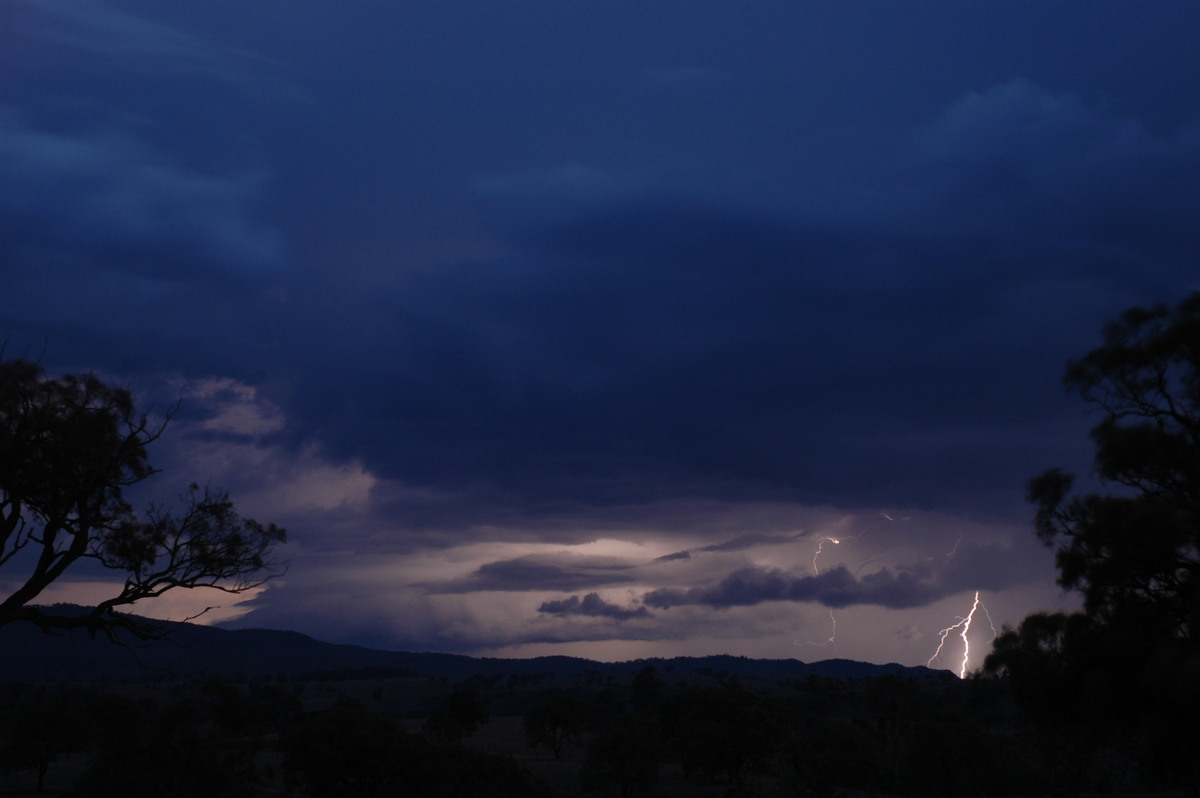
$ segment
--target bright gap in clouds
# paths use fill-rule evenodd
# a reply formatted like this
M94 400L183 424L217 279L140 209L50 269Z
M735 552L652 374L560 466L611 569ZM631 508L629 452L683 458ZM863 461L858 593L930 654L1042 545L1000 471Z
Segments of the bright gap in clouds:
M1049 557L1025 526L969 520L932 512L815 507L783 502L736 502L686 498L617 507L584 507L550 516L444 515L436 526L410 524L414 507L469 507L473 498L420 490L373 474L361 462L331 459L317 443L289 441L284 413L249 386L232 380L212 379L177 384L189 410L174 422L153 460L166 466L170 480L210 479L213 486L240 485L233 498L242 514L287 526L291 542L279 552L290 564L288 576L240 596L181 590L134 608L148 616L181 620L214 605L198 622L297 630L323 640L405 650L429 650L511 657L565 654L607 661L685 655L727 654L812 661L833 658L925 665L938 645L938 632L968 612L974 592L980 589L997 625L1017 622L1028 612L1061 606ZM80 602L103 595L100 582L64 584L46 600ZM990 641L972 631L970 666L978 667ZM957 637L948 639L942 666L958 671Z
M454 651L491 656L576 655L606 661L643 657L724 653L810 661L838 657L867 661L924 664L937 648L937 633L969 610L978 561L1017 548L1008 558L995 557L996 575L978 574L995 622L1017 623L1027 612L1061 605L1047 557L1044 570L1028 569L1020 542L1028 533L929 514L915 517L923 533L874 541L850 539L828 561L829 568L846 570L864 582L914 561L941 568L952 550L976 556L965 571L943 577L964 580L964 589L946 588L927 603L895 608L868 603L837 607L838 635L828 646L806 647L797 642L828 638L830 609L820 602L747 598L742 602L713 602L650 608L643 599L655 591L713 589L743 572L803 583L816 541L829 530L844 530L846 521L809 533L788 532L756 536L690 535L685 539L671 529L638 529L637 538L602 537L573 544L516 541L524 531L492 529L492 534L514 541L425 547L417 551L368 555L351 551L327 552L317 562L298 555L289 583L308 583L308 592L289 618L287 591L265 595L261 613L238 625L302 623L316 637L393 648ZM975 536L1017 534L1018 540L993 549L956 545L962 527ZM990 641L972 636L971 668L978 667ZM957 670L954 638L946 650L947 668ZM813 515L813 509L796 506L774 510ZM721 510L731 516L744 509L731 505ZM1022 561L1022 573L1016 575L1012 563ZM380 522L364 515L364 526Z
M211 588L171 590L158 597L144 600L117 608L119 612L129 613L153 619L178 622L186 621L200 625L209 626L237 620L252 612L251 602L265 590L265 585L234 594ZM92 606L119 593L122 586L120 582L99 580L61 580L46 588L38 597L37 603L42 605L69 604Z

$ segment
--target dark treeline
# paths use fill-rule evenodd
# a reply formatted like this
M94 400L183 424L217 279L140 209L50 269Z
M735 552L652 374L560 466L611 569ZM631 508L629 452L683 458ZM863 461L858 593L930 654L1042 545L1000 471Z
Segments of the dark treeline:
M961 682L948 674L937 680L900 675L853 681L812 676L794 679L748 679L722 675L693 682L645 668L624 687L593 688L591 692L548 690L536 695L523 720L527 741L557 759L574 755L581 791L607 795L711 795L715 796L824 795L852 792L876 794L1009 795L1030 790L1042 776L1010 765L1021 754L1019 736L1011 734L1003 686L997 682Z
M325 683L235 684L214 678L195 683L115 688L42 685L9 685L0 690L0 767L13 789L32 788L40 792L53 780L61 796L214 798L277 795L332 797L416 795L479 796L536 796L544 792L528 772L511 758L462 746L463 738L488 718L461 711L456 695L476 695L468 688L456 692L423 731L408 732L399 720L339 693L331 702L323 693L334 688ZM316 701L303 699L306 691L317 695Z
M9 685L1 690L0 765L13 786L65 785L56 794L75 796L325 796L784 795L830 795L848 790L877 794L997 795L1032 794L1073 777L1041 755L1041 739L1013 726L1004 682L997 680L917 679L900 675L866 680L761 678L721 675L678 677L648 667L635 675L534 682L490 677L449 682L439 679L381 679L356 682L260 682L236 684L217 679L171 685L97 687ZM416 685L423 699L401 706L391 697ZM500 745L496 739L517 735L519 746ZM499 735L487 733L492 725L504 726Z
M722 672L678 675L648 666L635 675L548 676L539 680L491 675L462 680L418 677L325 682L264 680L236 683L214 678L173 684L92 686L11 684L0 688L0 767L8 789L77 797L224 796L362 796L695 796L888 795L997 796L1149 791L1163 787L1173 770L1155 771L1096 733L1104 724L1050 722L1027 714L1010 678L894 675L865 679L754 677Z

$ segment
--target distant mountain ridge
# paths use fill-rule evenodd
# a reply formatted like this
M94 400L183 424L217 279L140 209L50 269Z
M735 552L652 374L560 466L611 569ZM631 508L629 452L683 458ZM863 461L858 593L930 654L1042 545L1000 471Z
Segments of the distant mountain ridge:
M150 621L169 631L166 639L115 644L101 635L93 638L85 632L45 633L30 623L13 623L0 629L0 682L142 681L215 675L231 678L344 678L355 675L463 678L475 675L577 674L591 672L618 674L633 672L649 665L683 674L708 670L746 676L819 676L837 678L868 678L898 673L924 678L945 678L949 671L889 664L880 665L837 658L809 664L795 659L769 660L726 655L642 659L614 664L564 656L547 656L522 659L491 658L442 653L386 651L352 645L325 643L298 632L258 629L230 630L187 623ZM50 610L67 614L86 611L80 607L57 605Z

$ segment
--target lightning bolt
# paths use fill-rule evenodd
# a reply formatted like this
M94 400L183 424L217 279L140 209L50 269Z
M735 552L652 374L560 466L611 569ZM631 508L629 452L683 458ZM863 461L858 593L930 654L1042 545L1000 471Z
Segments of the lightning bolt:
M840 539L831 537L823 537L818 542L812 562L813 571L814 575L819 575L819 567L818 562L825 543L828 542L832 543L836 545L840 543Z
M825 644L833 644L836 642L837 626L837 619L832 609L829 609L828 613L831 624L831 633Z
M886 513L880 513L881 519L861 530L856 535L839 537L825 536L818 539L812 561L813 576L820 575L819 561L826 543L839 544L844 540L857 540L872 530L884 523L910 520L908 516L896 517ZM830 637L822 642L811 641L801 642L796 642L797 645L822 647L836 644L837 626L837 620L832 607L828 611L831 627Z
M975 591L973 604L969 612L965 617L959 616L956 623L939 631L939 643L937 649L927 662L927 666L932 667L934 663L939 660L948 638L952 632L958 630L958 635L963 642L963 654L959 671L960 678L965 678L968 671L970 659L970 645L968 634L977 612L981 610L987 620L992 632L992 641L996 636L996 630L989 612L981 600L979 591Z
M831 624L831 630L829 638L822 642L808 641L796 644L798 645L813 646L821 647L834 644L836 643L837 622L836 617L831 607L828 611ZM824 546L827 542L836 545L840 543L840 539L827 536L819 539L814 554L812 562L812 567L814 575L819 575L819 560Z

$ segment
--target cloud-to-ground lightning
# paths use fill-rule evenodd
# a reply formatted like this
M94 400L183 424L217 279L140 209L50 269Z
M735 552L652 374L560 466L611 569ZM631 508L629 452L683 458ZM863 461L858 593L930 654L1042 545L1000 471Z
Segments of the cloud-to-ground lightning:
M958 630L959 636L963 642L963 654L959 671L960 678L965 678L968 671L970 659L970 644L968 636L971 626L977 612L981 610L986 618L992 631L992 640L996 638L996 629L989 612L981 599L979 591L975 591L972 607L966 616L960 616L955 624L945 628L939 632L939 643L937 649L927 662L927 666L932 667L934 663L939 660L948 638L953 631Z
M837 620L833 610L829 609L828 611L831 627L830 635L823 645L836 644L837 624Z
M795 641L795 645L800 646L804 646L823 647L832 645L836 645L837 627L837 620L833 610L829 608L828 613L830 621L830 633L828 638L822 641L808 640L810 641Z
M837 621L833 609L828 609L831 626L830 636L824 641L820 642L812 641L798 642L797 645L814 646L820 647L836 644ZM841 542L839 538L824 536L818 540L812 561L813 576L820 575L819 560L825 544L830 543L837 545Z
M886 513L881 513L882 519L851 536L836 537L825 535L818 539L812 560L812 569L814 576L820 575L819 561L826 542L837 546L844 540L856 540L883 523L901 520L909 520L908 516L898 518ZM837 628L837 621L833 608L828 608L831 627L830 635L825 641L819 642L813 641L797 642L797 645L816 646L820 647L836 644Z
M814 575L819 575L819 559L825 543L829 542L835 545L840 544L840 539L826 536L820 539L813 556L812 565Z

